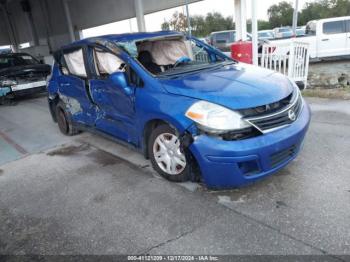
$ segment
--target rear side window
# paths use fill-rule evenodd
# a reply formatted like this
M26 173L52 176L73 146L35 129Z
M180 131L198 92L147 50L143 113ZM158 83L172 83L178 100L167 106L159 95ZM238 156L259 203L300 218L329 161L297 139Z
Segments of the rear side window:
M345 27L345 22L343 21L334 21L332 22L325 22L323 25L323 33L326 34L335 34L344 33L346 32Z
M72 52L66 53L65 52L64 57L65 61L68 68L69 74L77 76L86 78L87 76L87 74L84 61L83 50L81 49L79 49Z
M308 35L316 35L316 23L314 22L310 22L306 25L305 34Z
M230 40L230 33L228 32L225 32L221 33L217 33L215 37L217 43L228 43Z
M348 31L350 34L350 20L346 20L345 22L346 22L347 33Z

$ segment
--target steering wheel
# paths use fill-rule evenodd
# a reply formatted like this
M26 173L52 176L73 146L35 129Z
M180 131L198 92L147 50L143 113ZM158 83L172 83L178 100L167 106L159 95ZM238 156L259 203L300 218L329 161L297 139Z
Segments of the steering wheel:
M183 56L179 58L175 63L173 67L174 68L178 66L180 64L184 63L188 63L192 61L189 57L185 56Z

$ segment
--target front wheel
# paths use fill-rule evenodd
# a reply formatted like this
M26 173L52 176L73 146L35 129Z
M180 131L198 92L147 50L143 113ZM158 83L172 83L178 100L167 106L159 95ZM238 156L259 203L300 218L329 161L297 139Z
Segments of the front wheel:
M149 142L148 149L151 162L153 167L160 175L169 180L175 182L182 182L190 180L190 163L186 156L186 154L181 148L180 144L180 140L174 129L167 125L160 125L153 130L150 137Z

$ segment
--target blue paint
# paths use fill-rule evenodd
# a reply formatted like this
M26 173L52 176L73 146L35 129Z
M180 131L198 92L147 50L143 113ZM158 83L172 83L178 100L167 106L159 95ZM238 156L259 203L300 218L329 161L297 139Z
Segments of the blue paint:
M6 96L7 94L11 92L11 88L7 87L0 87L0 98L2 96Z
M105 78L97 77L90 74L87 79L62 75L57 64L53 66L52 76L48 84L49 98L53 99L57 97L72 99L78 103L80 110L71 111L71 117L74 123L79 123L106 133L143 149L144 132L146 124L154 120L162 120L170 124L177 129L180 135L186 131L192 134L194 141L189 148L197 161L203 178L208 187L215 188L226 188L239 186L256 181L279 170L296 157L309 125L310 117L310 111L308 106L302 99L303 108L297 120L288 126L269 133L247 139L236 141L225 141L215 136L202 134L194 122L185 116L185 112L196 102L202 100L221 105L233 110L251 108L279 101L295 91L295 87L286 77L268 70L244 64L230 63L172 77L157 78L144 69L136 59L123 50L119 50L118 54L143 82L138 86L132 85L125 81L121 73L117 73ZM92 56L86 46L101 43L106 46L118 42L134 41L141 39L182 34L175 32L164 32L124 34L104 36L82 40L64 47L63 50L72 49L82 46L85 50L86 64L92 68ZM276 166L272 166L269 159L271 155L291 146L296 146L296 153ZM195 42L207 51L211 60L220 59L229 59L219 51L193 38ZM258 171L251 175L244 174L244 170L252 167L258 167ZM246 160L248 164L241 165Z

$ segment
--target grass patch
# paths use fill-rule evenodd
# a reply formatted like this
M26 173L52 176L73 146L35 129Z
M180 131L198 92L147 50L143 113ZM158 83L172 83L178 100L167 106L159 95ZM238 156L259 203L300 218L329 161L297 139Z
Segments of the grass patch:
M334 89L307 89L302 91L303 96L308 97L317 97L324 98L337 99L350 100L350 88L338 88Z

